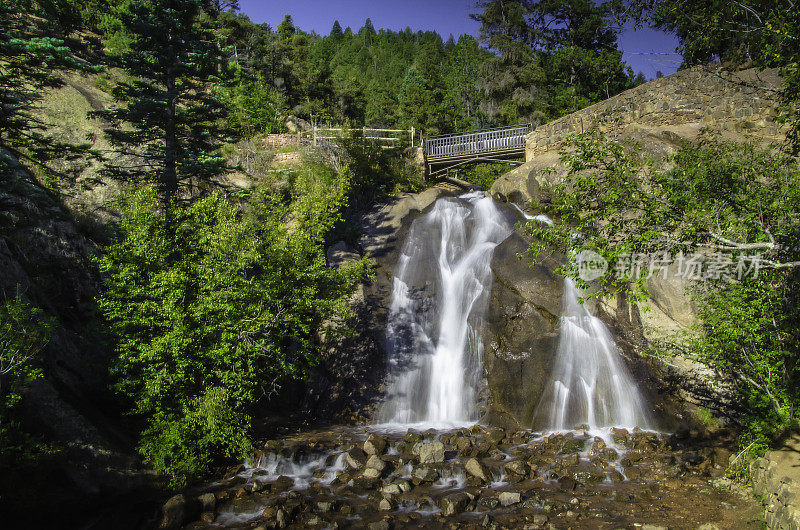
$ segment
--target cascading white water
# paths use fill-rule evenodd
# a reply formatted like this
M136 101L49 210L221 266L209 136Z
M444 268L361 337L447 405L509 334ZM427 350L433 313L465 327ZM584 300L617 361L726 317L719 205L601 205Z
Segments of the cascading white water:
M477 420L476 393L482 370L482 349L478 334L491 284L490 262L494 248L511 233L512 227L492 201L479 191L454 198L438 199L431 211L413 222L393 282L393 292L387 329L387 339L391 376L386 397L377 417L379 422L399 424L421 423L433 425L453 425Z
M572 279L567 278L564 282L564 296L559 343L553 372L538 405L534 423L534 427L557 431L571 429L586 423L592 430L605 427L652 428L652 422L645 406L645 401L624 364L617 347L608 329L602 321L592 315L580 302L581 293Z
M553 220L546 215L540 214L533 216L524 211L520 206L515 203L509 203L527 220L534 220L551 226L555 225L554 224Z

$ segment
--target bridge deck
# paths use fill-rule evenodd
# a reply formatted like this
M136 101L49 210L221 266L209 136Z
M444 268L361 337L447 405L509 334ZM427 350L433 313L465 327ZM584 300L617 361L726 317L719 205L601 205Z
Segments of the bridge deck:
M489 160L514 156L523 155L525 151L525 136L532 131L532 124L526 124L467 133L463 133L429 137L425 138L425 155L429 166L450 164L457 165L468 161L485 159Z

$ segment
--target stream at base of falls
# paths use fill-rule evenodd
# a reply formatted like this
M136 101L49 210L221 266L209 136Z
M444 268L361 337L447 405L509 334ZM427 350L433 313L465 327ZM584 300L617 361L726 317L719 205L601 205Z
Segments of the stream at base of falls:
M749 491L722 478L730 452L719 447L734 441L728 433L686 432L670 435L654 432L611 428L594 431L580 429L558 433L514 432L477 425L453 430L377 430L371 427L345 427L302 433L266 442L248 463L231 469L225 478L204 488L205 510L188 528L417 528L622 528L719 529L761 528L764 513Z

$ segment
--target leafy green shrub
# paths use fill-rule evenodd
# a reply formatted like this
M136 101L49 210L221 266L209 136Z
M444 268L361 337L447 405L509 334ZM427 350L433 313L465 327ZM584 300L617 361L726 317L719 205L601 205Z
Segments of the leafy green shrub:
M41 376L41 371L37 365L37 356L48 342L52 333L54 322L39 309L31 306L17 294L0 304L0 467L4 468L10 465L19 463L30 455L31 439L21 431L14 419L14 410L21 400L25 388L33 381Z
M0 397L0 410L10 410L19 402L23 388L30 382L40 376L40 371L36 366L36 357L49 340L53 325L51 319L47 318L40 309L31 306L17 295L0 305Z
M758 278L726 284L718 284L705 290L700 297L701 333L691 343L690 356L708 365L732 383L746 408L746 413L740 420L745 428L740 443L743 448L752 443L765 446L771 439L796 425L797 419L796 407L800 400L800 311L795 303L789 303L798 293L796 278L782 270L768 270L760 273Z
M228 125L243 137L250 137L257 134L279 133L284 131L285 127L279 117L286 107L285 97L284 93L270 85L262 75L255 75L250 78L238 70L232 82L227 86L219 88L220 94L226 105Z
M402 192L419 192L427 186L422 172L408 162L398 149L383 149L379 146L358 136L352 136L339 141L348 161L347 165L352 175L351 186L349 194L349 206L356 211L364 211L377 202L391 195Z
M502 164L481 163L468 166L459 172L459 178L466 181L477 185L486 190L488 190L497 179L511 169L508 165Z
M338 220L348 190L348 177L344 173L311 188L287 206L262 189L253 190L246 203L240 206L218 191L192 204L162 207L153 188L135 188L122 199L118 233L100 261L108 279L100 305L117 340L116 389L132 401L132 412L145 421L138 448L148 462L171 476L176 485L207 471L220 459L243 456L248 449L251 417L258 406L265 405L285 383L303 379L318 360L317 330L330 315L345 312L344 299L364 272L363 263L335 270L326 266L323 243L325 235Z
M240 457L252 448L246 435L248 431L250 418L246 414L236 411L236 404L230 397L228 390L224 388L213 387L203 391L201 395L189 400L178 413L156 413L141 437L149 442L145 455L155 468L166 472L172 476L177 483L200 472L207 470L221 457Z

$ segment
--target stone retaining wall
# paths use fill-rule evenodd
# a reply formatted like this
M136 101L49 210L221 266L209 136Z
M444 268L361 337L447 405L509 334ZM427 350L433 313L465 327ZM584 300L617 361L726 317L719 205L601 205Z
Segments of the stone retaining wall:
M751 463L750 470L754 493L761 498L765 508L765 518L768 528L774 530L800 530L800 484L784 474L777 462L771 460L769 453L766 458L759 458Z
M730 72L714 66L697 66L641 85L577 112L538 127L526 137L526 160L552 150L556 150L567 136L585 131L601 117L610 116L624 125L634 123L640 126L658 126L694 123L712 126L715 130L742 132L751 130L761 137L782 137L782 127L775 122L777 100L782 81L775 69L761 70L753 69L736 72Z

